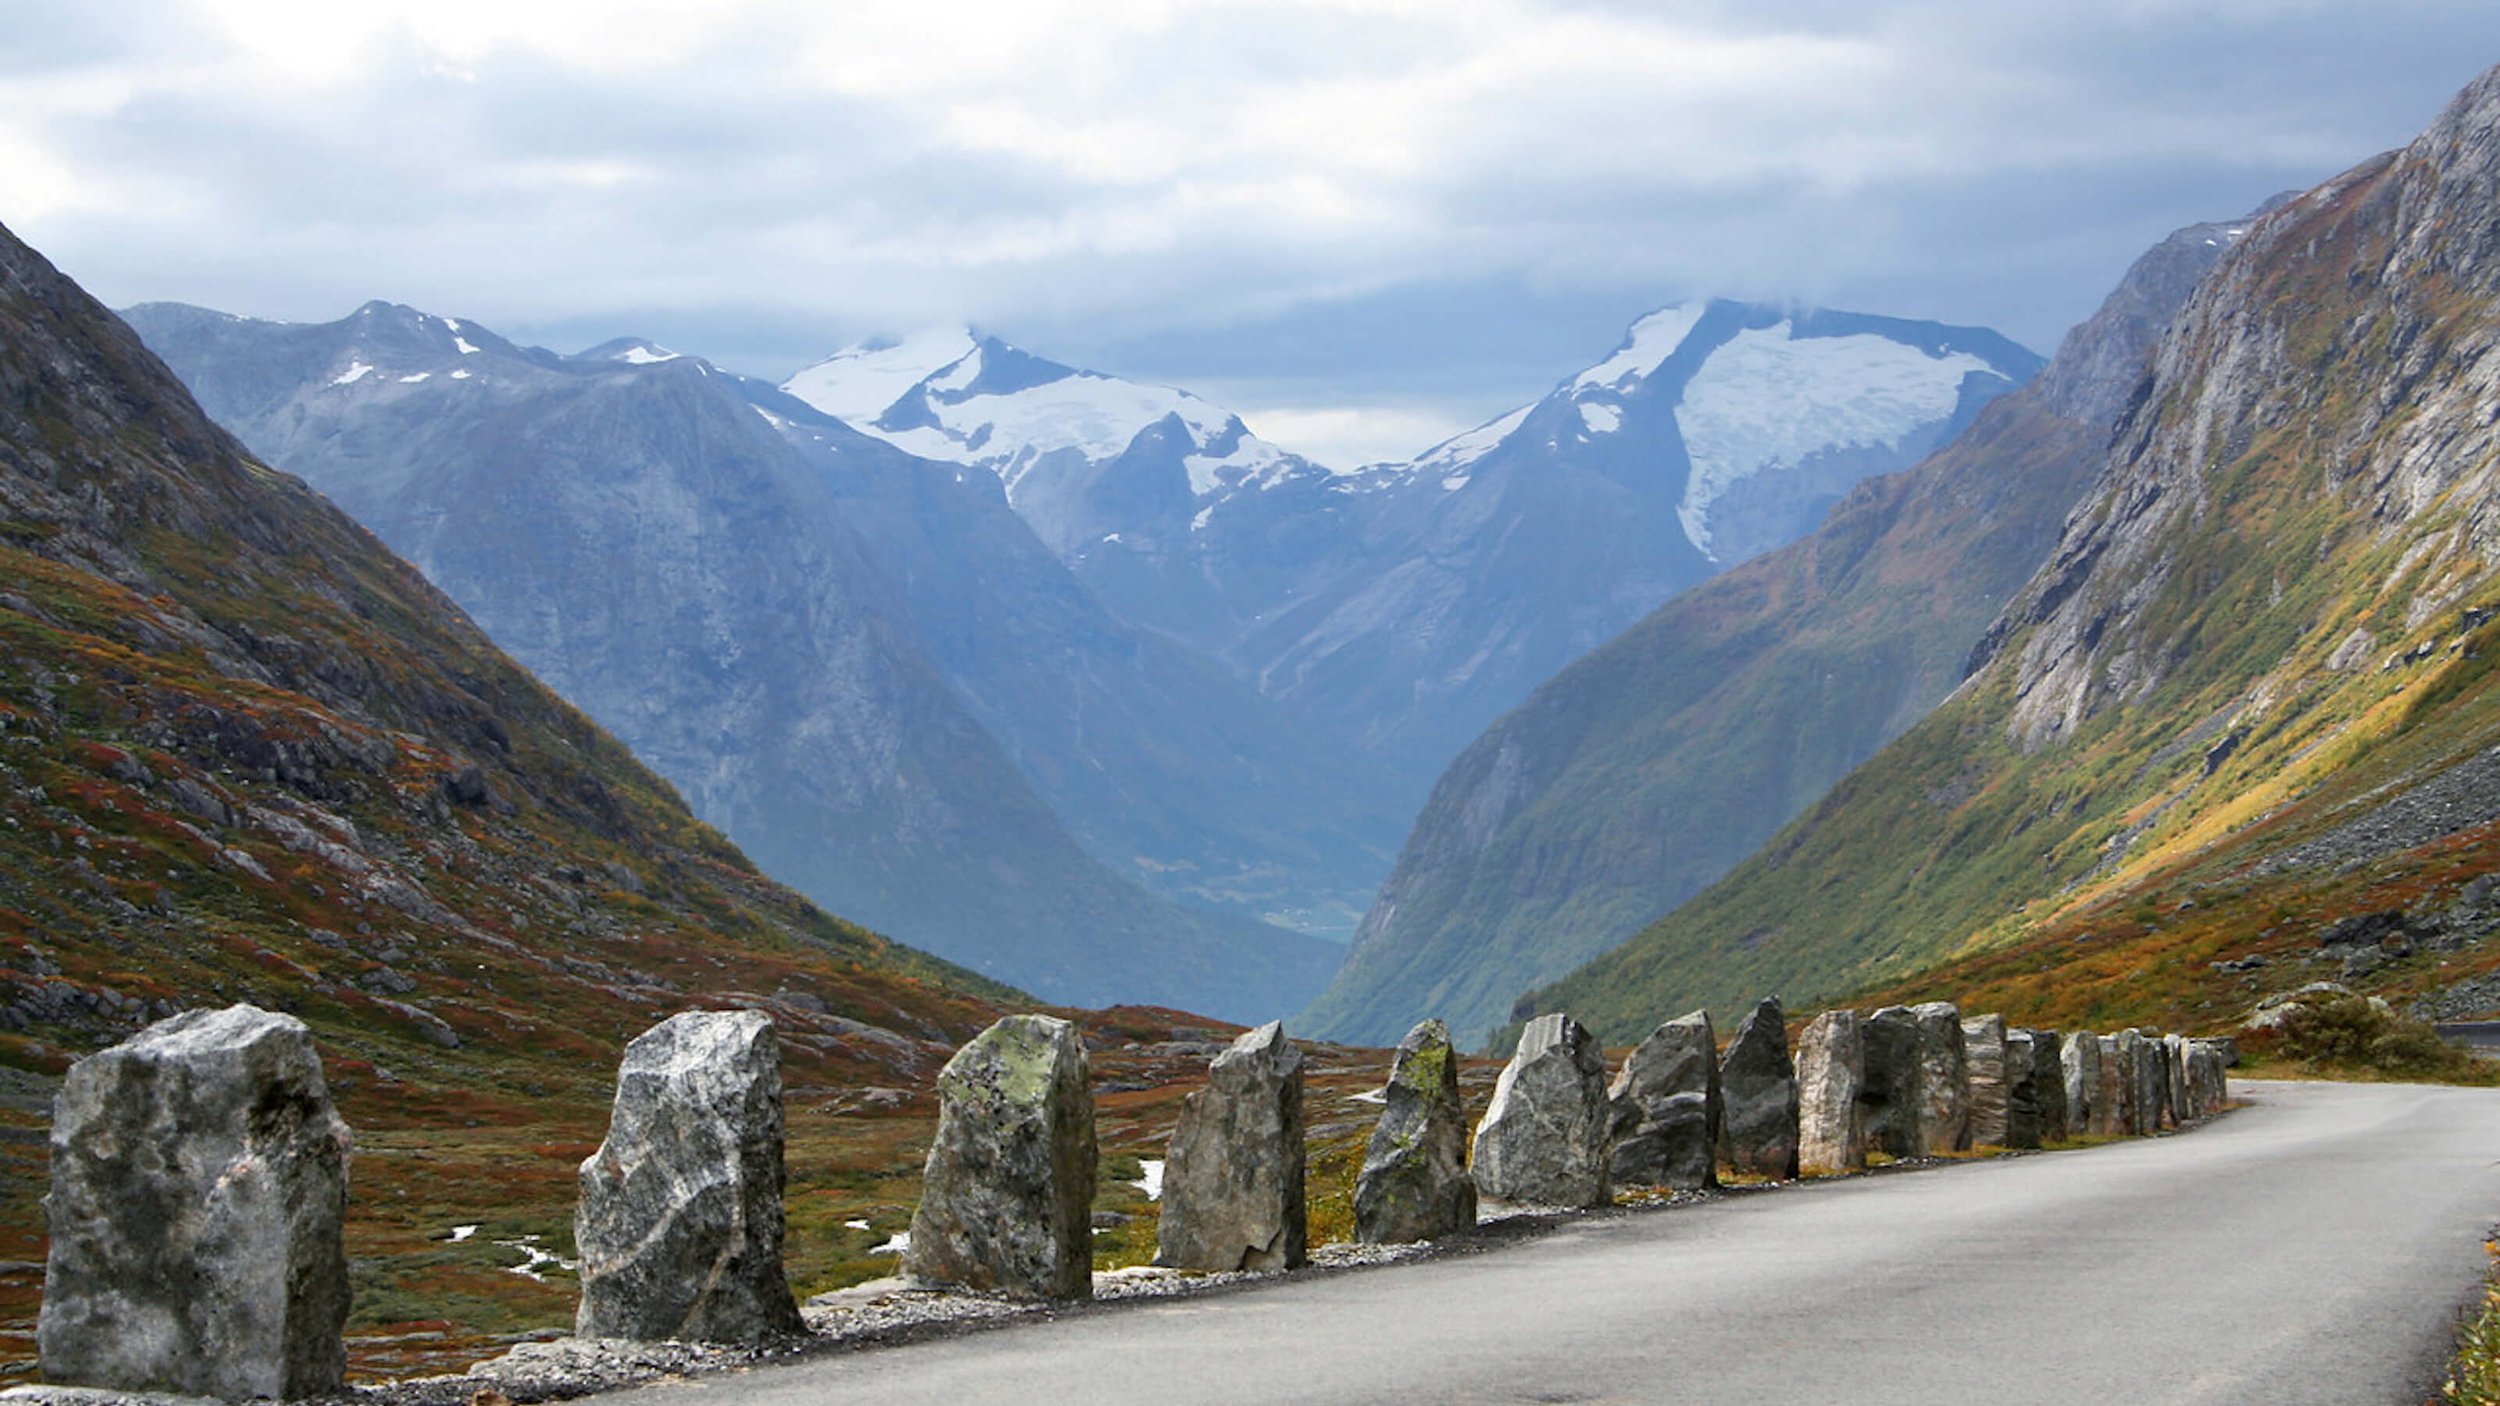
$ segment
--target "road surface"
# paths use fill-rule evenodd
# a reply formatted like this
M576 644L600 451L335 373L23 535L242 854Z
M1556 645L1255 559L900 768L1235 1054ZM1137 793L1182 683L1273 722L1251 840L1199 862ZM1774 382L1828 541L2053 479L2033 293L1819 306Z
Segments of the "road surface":
M2185 1135L1727 1196L1704 1206L1598 1216L1521 1245L1191 1299L1098 1306L1005 1329L625 1392L637 1406L820 1406L824 1403L1347 1402L2247 1403L2251 1406L2412 1406L2437 1385L2458 1313L2486 1266L2482 1239L2500 1217L2500 1091L2398 1086L2238 1084L2250 1106Z

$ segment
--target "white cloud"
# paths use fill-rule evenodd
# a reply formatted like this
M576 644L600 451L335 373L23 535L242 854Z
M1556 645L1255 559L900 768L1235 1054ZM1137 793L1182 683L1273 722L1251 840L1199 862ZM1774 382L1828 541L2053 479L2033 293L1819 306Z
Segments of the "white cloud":
M1006 331L1082 328L1104 342L1169 328L1220 341L1228 327L1414 284L1511 283L1620 290L1623 322L1671 293L1799 294L2000 325L2044 344L2153 236L2329 171L2408 134L2489 54L2487 0L2388 0L2365 13L2317 0L2132 0L2116 6L1984 5L1971 0L981 0L850 0L819 6L744 0L131 0L0 19L0 216L115 300L176 296L273 316L335 316L370 296L395 296L513 327L674 310L768 310L775 328L820 321L824 348L858 334L965 318ZM1321 434L1387 442L1396 416L1296 393L1265 397ZM757 353L735 345L693 347L735 365Z

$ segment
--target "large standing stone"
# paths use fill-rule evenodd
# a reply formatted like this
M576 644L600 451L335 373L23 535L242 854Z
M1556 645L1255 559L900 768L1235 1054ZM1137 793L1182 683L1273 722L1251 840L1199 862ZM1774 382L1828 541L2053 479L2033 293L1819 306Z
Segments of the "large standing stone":
M1918 1030L1921 1073L1919 1116L1921 1146L1924 1153L1935 1154L1969 1148L1969 1100L1963 1027L1958 1009L1950 1002L1929 1002L1912 1008Z
M2163 1106L2170 1101L2170 1076L2163 1072L2163 1043L2158 1036L2147 1036L2141 1031L2118 1031L2118 1044L2128 1059L2128 1077L2134 1080L2133 1101L2128 1102L2128 1130L2140 1138L2149 1138L2163 1129Z
M2105 1113L2102 1102L2101 1041L2092 1032L2077 1032L2062 1037L2061 1064L2065 1088L2069 1134L2076 1137L2092 1136L2104 1131Z
M225 1398L302 1397L336 1390L345 1371L342 1332L351 1297L341 1231L352 1137L334 1111L309 1030L295 1018L240 1005L174 1016L72 1066L57 1093L50 1137L49 1252L37 1334L41 1371L56 1384Z
M1041 1298L1083 1298L1091 1296L1091 1206L1096 1170L1096 1142L1087 1057L1077 1027L1061 1018L1027 1014L1004 1017L956 1053L939 1075L939 1118L903 1263L904 1273L916 1279Z
M1662 1023L1628 1056L1608 1090L1613 1120L1612 1181L1618 1185L1651 1185L1683 1190L1715 1186L1717 1147L1723 1111L1715 1033L1705 1010Z
M580 1198L574 1223L582 1283L575 1330L580 1337L755 1343L804 1331L783 1268L784 1120L777 1034L770 1018L757 1011L679 1013L635 1038L623 1052L607 1138L579 1170Z
M1398 1047L1385 1090L1385 1107L1369 1143L1355 1190L1356 1239L1368 1243L1408 1243L1472 1228L1476 1224L1477 1190L1466 1166L1467 1127L1458 1078L1457 1058L1444 1023L1429 1019L1413 1027Z
M2002 1015L1988 1014L1963 1021L1966 1083L1968 1090L1968 1146L2006 1147L2008 1112L2008 1074L2006 1062L2006 1024Z
M1580 1207L1607 1205L1611 1200L1609 1141L1611 1114L1606 1095L1602 1054L1592 1035L1567 1015L1554 1012L1529 1022L1508 1065L1502 1072L1473 1146L1474 1177L1482 1195L1505 1202Z
M1862 1023L1855 1011L1830 1010L1817 1015L1800 1035L1796 1060L1798 1115L1797 1159L1800 1172L1836 1173L1863 1169L1867 1161L1861 1098L1865 1049Z
M2135 1073L2135 1055L2140 1046L2140 1037L2130 1041L2131 1030L2099 1037L2101 1052L2101 1110L2099 1131L2112 1136L2131 1136L2138 1132L2136 1105L2139 1085Z
M1798 1171L1799 1095L1780 1002L1773 997L1763 999L1741 1022L1721 1064L1721 1080L1724 1108L1721 1142L1724 1157L1735 1172L1778 1179L1794 1178Z
M2183 1056L2192 1115L2198 1118L2210 1117L2222 1111L2228 1104L2226 1067L2229 1061L2229 1053L2221 1042L2199 1039L2187 1041Z
M2184 1036L2173 1033L2162 1036L2164 1070L2168 1080L2166 1107L2170 1122L2175 1126L2192 1120L2195 1116L2191 1109L2192 1099L2187 1080L2186 1053L2187 1040Z
M1306 1263L1305 1143L1302 1113L1303 1057L1276 1021L1242 1034L1211 1063L1207 1086L1186 1096L1169 1147L1164 1174L1156 1265L1215 1271L1293 1269Z
M2034 1035L2030 1030L2012 1029L2005 1032L2003 1051L2006 1110L2003 1146L2018 1149L2039 1148L2041 1127L2035 1062L2036 1050Z
M1922 1073L1916 1015L1907 1007L1893 1006L1877 1010L1862 1023L1863 1077L1860 1097L1863 1132L1868 1148L1898 1159L1924 1156L1927 1150L1921 1137Z
M2032 1095L2037 1112L2037 1141L2034 1146L2063 1141L2072 1136L2071 1113L2068 1100L2069 1086L2064 1067L2065 1039L2058 1031L2041 1029L2028 1030L2033 1050Z

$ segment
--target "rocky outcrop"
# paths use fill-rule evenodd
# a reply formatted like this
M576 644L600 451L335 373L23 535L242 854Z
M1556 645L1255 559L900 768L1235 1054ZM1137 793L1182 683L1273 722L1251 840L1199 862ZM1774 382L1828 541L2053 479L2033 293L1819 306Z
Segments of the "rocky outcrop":
M1797 1163L1801 1172L1808 1174L1862 1170L1866 1164L1863 1101L1865 1046L1860 1018L1854 1011L1832 1010L1817 1015L1799 1037L1796 1061L1798 1113Z
M342 1231L351 1137L332 1105L309 1030L295 1018L240 1005L177 1015L72 1066L57 1095L50 1137L49 1252L37 1335L42 1372L53 1383L220 1398L303 1397L338 1390L345 1372L342 1330L351 1300Z
M1922 1153L1933 1154L1966 1149L1970 1146L1968 1082L1963 1027L1958 1009L1949 1002L1927 1002L1912 1008L1917 1030L1920 1079L1918 1115Z
M1466 1166L1467 1126L1457 1075L1457 1058L1444 1023L1428 1019L1411 1030L1399 1044L1385 1090L1385 1107L1368 1145L1355 1192L1356 1239L1366 1243L1402 1243L1425 1240L1475 1226L1478 1192Z
M1780 1179L1793 1178L1798 1172L1799 1092L1780 1003L1776 998L1764 998L1741 1022L1722 1062L1720 1077L1724 1102L1721 1153L1732 1169L1741 1174Z
M1968 1092L1968 1146L2007 1146L2009 1083L2006 1048L2007 1030L2003 1016L1990 1014L1963 1021L1966 1080Z
M1241 1035L1211 1063L1207 1086L1186 1096L1169 1146L1163 1179L1156 1264L1175 1268L1221 1271L1294 1269L1306 1263L1305 1146L1302 1106L1304 1058L1284 1033L1280 1022L1271 1022Z
M1593 1037L1570 1016L1554 1012L1529 1022L1499 1080L1473 1145L1474 1177L1482 1195L1505 1202L1560 1206L1599 1206L1612 1200L1608 1142L1612 1117L1605 1090L1602 1054Z
M575 1329L581 1337L751 1343L799 1333L803 1327L783 1269L784 1120L777 1034L770 1018L757 1011L685 1012L662 1022L628 1044L620 1066L609 1131L599 1149L581 1165L575 1232L581 1262L581 1293Z
M1085 1298L1091 1296L1091 1211L1097 1156L1088 1063L1081 1036L1072 1022L1027 1013L1002 1018L958 1051L938 1075L939 1120L925 1166L921 1201L912 1221L902 1269L911 1278L1039 1298Z
M1923 1100L1918 1026L1915 1014L1907 1007L1893 1006L1876 1010L1861 1026L1863 1073L1860 1096L1863 1133L1869 1148L1895 1158L1908 1158L1926 1155L1919 1113Z
M1661 1023L1626 1059L1608 1090L1613 1120L1612 1179L1616 1185L1655 1185L1681 1190L1716 1186L1717 1148L1724 1110L1714 1030L1706 1010Z

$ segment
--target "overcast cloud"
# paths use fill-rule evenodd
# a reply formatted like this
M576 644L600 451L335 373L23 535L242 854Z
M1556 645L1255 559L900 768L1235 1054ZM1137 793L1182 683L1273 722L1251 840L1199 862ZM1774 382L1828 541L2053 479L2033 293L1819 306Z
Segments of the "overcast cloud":
M965 319L1056 358L1192 387L1233 405L1273 439L1336 462L1406 453L1527 398L1608 350L1631 317L1674 298L1726 293L1992 325L2046 352L2144 246L2178 224L2233 215L2407 138L2500 52L2500 10L2485 0L1960 0L1331 0L841 0L841 4L595 0L165 0L61 5L0 0L0 218L113 304L172 298L265 317L324 321L381 296L568 350L629 331L775 378L855 338Z

